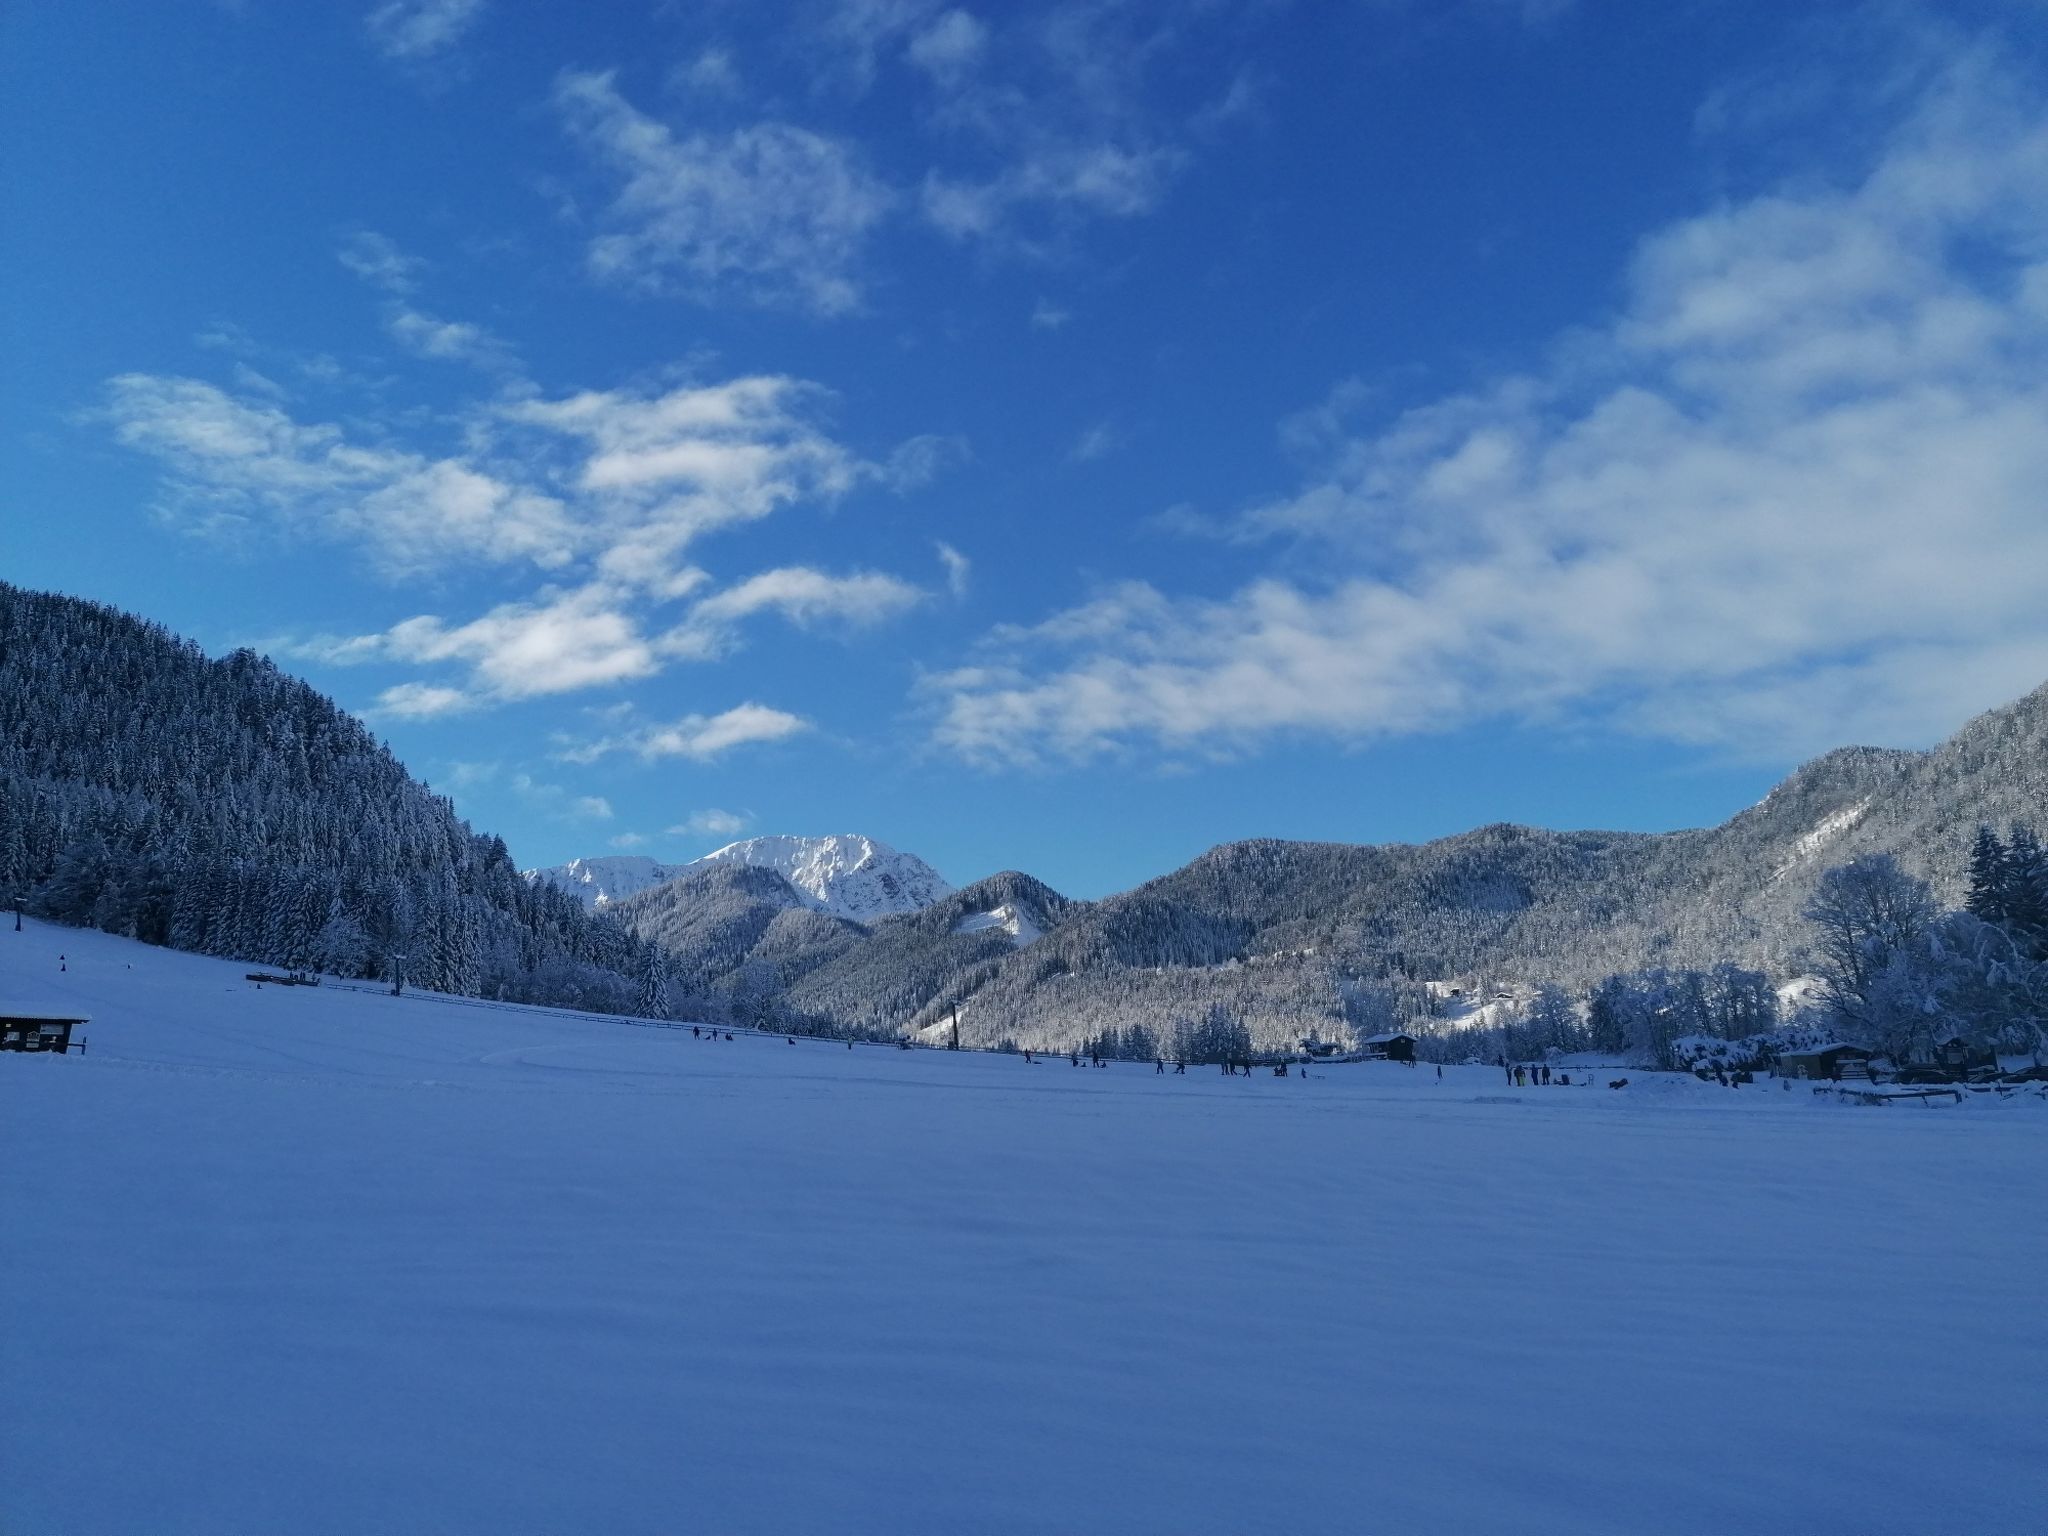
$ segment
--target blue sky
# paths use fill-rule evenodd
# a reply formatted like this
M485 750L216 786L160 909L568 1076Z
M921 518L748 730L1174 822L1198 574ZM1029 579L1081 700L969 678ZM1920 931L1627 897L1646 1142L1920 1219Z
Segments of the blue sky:
M11 7L0 70L9 290L0 574L135 609L217 651L253 644L367 716L406 762L531 864L621 850L680 860L747 833L859 830L922 854L957 882L1015 866L1082 896L1121 888L1241 836L1415 840L1490 821L1654 829L1722 820L1805 756L1851 741L1920 746L2048 677L2048 94L2040 0L1914 6L1486 0L954 6L909 0L551 6L484 0L107 4Z

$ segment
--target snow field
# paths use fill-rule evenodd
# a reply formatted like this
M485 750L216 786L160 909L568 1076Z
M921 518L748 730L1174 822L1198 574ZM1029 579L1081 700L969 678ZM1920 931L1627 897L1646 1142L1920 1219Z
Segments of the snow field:
M34 924L0 936L0 996L91 1011L84 1057L0 1057L0 1380L10 1412L0 1444L0 1530L11 1536L213 1533L916 1532L2015 1532L2039 1530L2048 1472L2040 1386L2048 1356L2038 1172L2048 1117L2036 1103L1856 1110L1795 1093L1632 1076L1630 1090L1509 1089L1496 1069L1327 1068L1308 1081L1011 1058L690 1034L339 990L249 987L239 966Z

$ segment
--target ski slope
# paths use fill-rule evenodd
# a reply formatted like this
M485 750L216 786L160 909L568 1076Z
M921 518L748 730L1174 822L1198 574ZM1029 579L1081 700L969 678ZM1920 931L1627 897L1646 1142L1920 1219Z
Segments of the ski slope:
M1036 1532L2002 1533L2038 1531L2048 1499L2048 1316L2039 1181L2048 1105L1849 1109L1767 1085L1732 1092L1688 1079L1515 1092L1491 1069L1324 1068L1307 1081L841 1045L682 1032L372 992L249 986L240 966L38 925L0 935L0 997L91 1012L83 1057L0 1056L1 1531L11 1536L429 1533Z

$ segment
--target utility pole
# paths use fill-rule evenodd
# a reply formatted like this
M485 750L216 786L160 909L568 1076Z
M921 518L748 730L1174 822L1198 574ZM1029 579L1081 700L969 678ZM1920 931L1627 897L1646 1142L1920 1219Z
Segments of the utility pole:
M392 955L393 967L393 985L391 994L395 997L402 995L403 985L403 966L406 956L395 953Z
M956 1002L951 1008L951 1037L949 1049L955 1051L960 1050L958 1007Z

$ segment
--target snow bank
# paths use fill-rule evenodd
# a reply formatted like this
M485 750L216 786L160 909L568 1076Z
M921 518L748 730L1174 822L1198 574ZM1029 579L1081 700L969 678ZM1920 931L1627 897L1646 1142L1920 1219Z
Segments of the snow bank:
M1764 1085L1733 1091L1675 1076L1651 1089L1506 1089L1496 1069L1368 1065L1252 1079L739 1036L736 1040L332 988L252 988L235 966L63 929L0 933L0 991L92 1014L84 1057L0 1057L0 1368L10 1427L0 1442L0 1528L27 1533L324 1533L1043 1532L2005 1533L2038 1530L2048 1479L2039 1379L2048 1354L2048 1226L2034 1218L2047 1111L1866 1113Z

